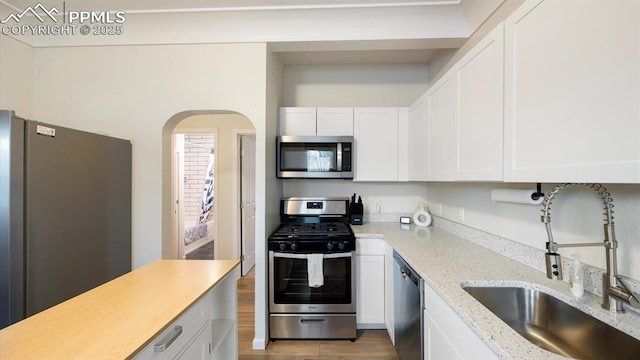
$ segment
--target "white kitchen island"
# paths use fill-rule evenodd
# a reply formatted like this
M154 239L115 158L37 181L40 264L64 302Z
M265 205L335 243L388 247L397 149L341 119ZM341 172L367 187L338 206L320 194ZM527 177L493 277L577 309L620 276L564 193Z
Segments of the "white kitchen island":
M237 358L237 309L236 282L239 276L239 261L213 260L160 260L133 271L71 299L8 327L0 331L0 359L151 359L182 358L186 359Z

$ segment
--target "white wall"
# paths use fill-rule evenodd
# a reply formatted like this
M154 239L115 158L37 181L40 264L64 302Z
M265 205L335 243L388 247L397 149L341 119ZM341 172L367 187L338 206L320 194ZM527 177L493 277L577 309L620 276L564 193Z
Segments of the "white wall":
M0 109L9 110L14 110L17 116L29 119L33 118L34 74L34 49L27 45L6 36L0 36Z
M161 257L177 257L177 252L170 240L171 218L170 162L171 150L171 131L178 122L191 114L190 110L205 112L218 110L239 112L250 119L255 126L258 139L265 139L265 44L231 44L227 45L195 45L47 48L37 49L35 55L35 75L38 85L35 89L34 102L34 118L40 120L88 131L104 133L131 140L133 145L133 266L138 267ZM256 195L260 203L256 215L257 241L264 241L264 229L265 163L258 157L256 170L257 176ZM258 155L264 152L265 142L257 140Z
M284 85L283 106L336 107L354 107L409 106L426 91L428 79L428 67L424 65L294 65L284 67Z
M402 183L398 182L378 183L360 183L347 180L333 180L329 179L321 180L303 179L305 180L292 179L284 181L284 196L289 196L350 197L354 193L362 197L365 213L376 213L376 205L379 205L380 213L413 213L416 209L419 203L426 201L427 187L427 183Z
M540 220L542 206L507 203L494 203L490 198L490 193L493 188L534 188L536 184L485 184L463 183L429 183L427 194L429 209L438 216L438 206L442 204L442 217L539 249L544 250L547 239L544 225ZM556 196L551 207L551 225L555 241L560 243L587 242L603 242L602 202L595 192L583 186L577 186L563 191ZM640 281L640 202L640 185L605 184L614 201L614 216L616 236L619 243L618 256L618 267L621 274ZM584 262L602 269L606 268L604 248L600 246L591 248L580 248L560 249L560 253L564 256L579 254ZM548 193L557 184L543 184L543 192ZM464 220L459 219L458 206L464 206Z
M282 105L283 73L283 66L277 57L269 50L266 60L266 112L265 135L261 139L257 138L258 143L264 142L266 166L265 167L266 173L261 174L265 179L265 197L256 203L257 208L263 208L265 212L263 216L265 225L260 229L255 229L258 235L260 230L264 240L275 230L279 223L279 199L283 196L282 181L276 178L276 143L278 107ZM268 327L268 302L267 289L268 279L266 240L256 241L255 290L255 336L253 342L253 349L265 349L269 338Z
M241 130L254 131L254 125L245 117L238 114L209 114L189 117L181 121L175 128L175 132L217 128L217 143L215 147L217 163L215 176L216 186L215 202L218 231L217 241L219 254L215 258L220 259L238 259L238 241L235 237L233 225L235 212L230 210L238 208L239 204L233 196L234 180L235 182L233 162L238 155L234 153L233 142L236 136L234 131Z

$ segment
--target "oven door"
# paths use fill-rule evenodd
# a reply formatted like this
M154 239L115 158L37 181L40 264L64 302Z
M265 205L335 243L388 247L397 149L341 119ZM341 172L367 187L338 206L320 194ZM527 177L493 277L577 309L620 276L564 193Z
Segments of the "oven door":
M356 308L355 289L355 252L333 253L323 254L323 267L324 285L317 288L309 287L308 274L307 254L295 253L285 253L269 251L269 279L270 313L355 313Z

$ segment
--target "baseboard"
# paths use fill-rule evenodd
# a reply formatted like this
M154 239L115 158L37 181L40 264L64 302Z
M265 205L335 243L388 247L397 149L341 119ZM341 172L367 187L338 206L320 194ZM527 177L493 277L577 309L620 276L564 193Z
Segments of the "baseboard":
M252 349L255 350L265 350L267 345L267 343L266 339L260 338L254 338L253 342L252 343Z

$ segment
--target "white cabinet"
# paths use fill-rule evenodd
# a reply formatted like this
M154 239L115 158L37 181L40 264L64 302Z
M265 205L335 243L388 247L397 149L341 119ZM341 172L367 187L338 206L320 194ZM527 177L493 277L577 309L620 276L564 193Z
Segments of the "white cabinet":
M211 335L211 327L208 322L202 330L197 334L193 340L176 359L187 360L205 360L209 359L209 351Z
M281 107L279 110L279 135L302 136L353 136L353 108L326 108L304 107Z
M182 314L178 319L171 324L158 336L154 339L134 357L135 360L196 359L232 359L237 358L238 341L236 283L239 276L239 270L237 266L211 290Z
M353 128L353 108L316 108L316 134L319 136L353 136L354 131Z
M354 181L397 181L399 172L398 162L399 156L399 108L354 108L355 165Z
M316 135L316 108L306 107L283 107L279 109L279 135L302 136L312 136Z
M385 242L381 239L357 239L356 250L356 320L358 328L375 329L385 329Z
M424 347L425 359L497 359L497 357L471 329L468 325L463 322L457 315L435 292L429 285L425 283L424 296Z
M200 332L208 324L210 317L209 294L191 307L173 323L169 326L144 349L134 358L137 360L149 360L172 359L187 348L190 343L195 339ZM209 340L207 340L207 347L208 349Z
M423 94L409 109L407 134L408 156L408 181L427 181L427 175L428 131L427 127L428 105L427 95Z
M640 49L640 2L621 0L599 0L584 2L530 0L505 20L505 133L504 180L515 182L597 182L640 183Z
M394 332L395 328L394 315L394 303L393 266L393 249L389 244L385 242L384 279L384 287L385 291L384 298L384 311L385 325L390 338L393 344L395 344L395 337Z
M503 91L504 27L502 22L457 63L453 70L457 79L456 94L456 103L457 109L454 133L455 137L454 152L455 159L454 180L477 181L502 181L503 148Z
M453 72L450 71L431 88L427 92L427 180L432 181L450 181L453 179L454 125L456 110L456 82L453 76Z

